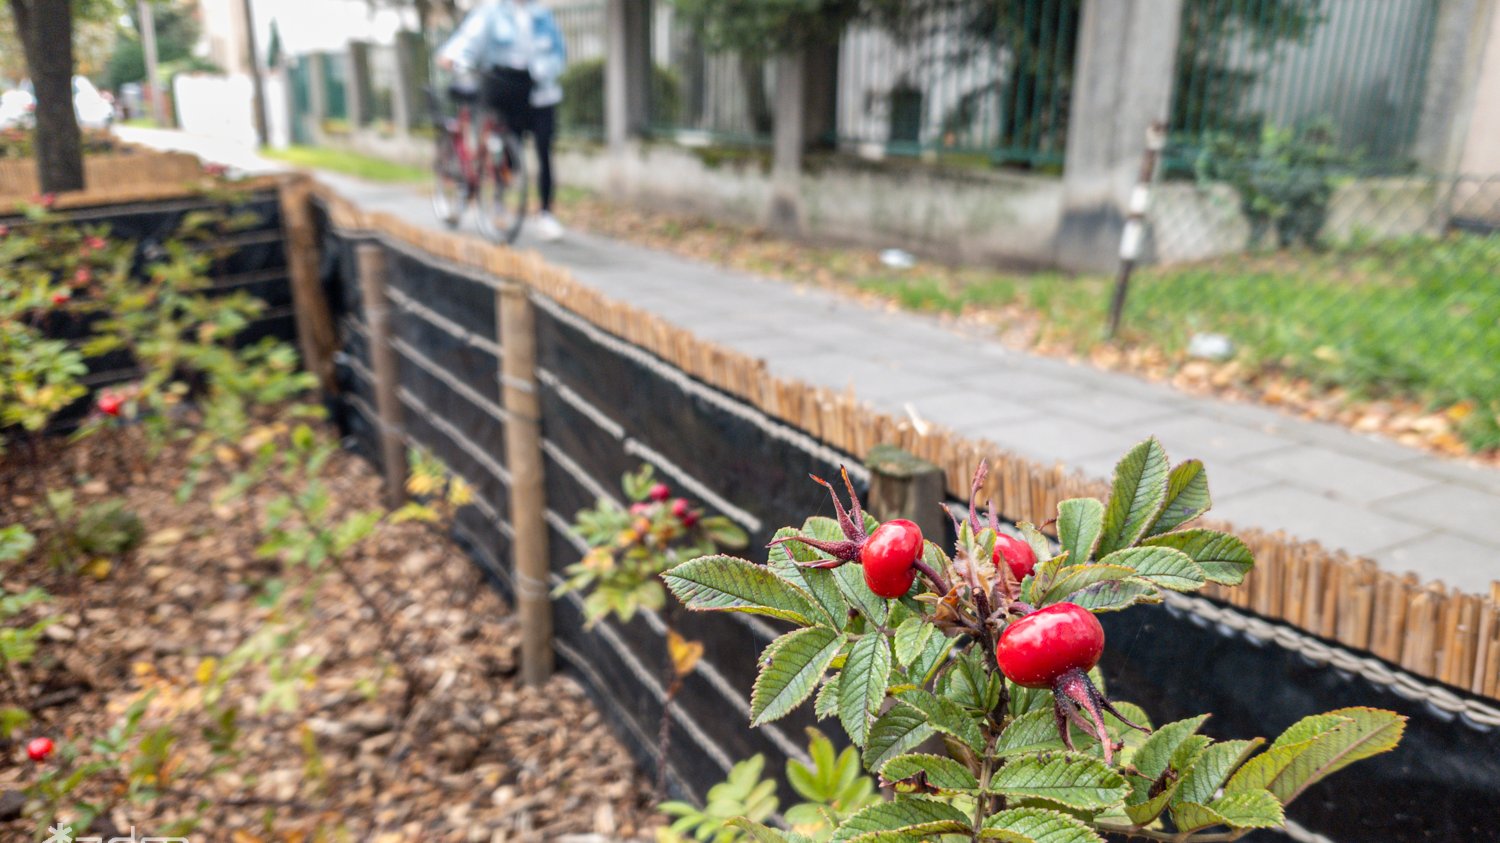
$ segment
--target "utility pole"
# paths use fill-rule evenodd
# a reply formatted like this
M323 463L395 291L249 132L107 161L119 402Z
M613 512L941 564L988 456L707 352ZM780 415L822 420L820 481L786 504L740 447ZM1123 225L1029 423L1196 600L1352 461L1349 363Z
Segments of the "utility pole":
M268 141L268 129L265 99L264 84L259 61L254 19L251 0L242 0L243 15L245 20L246 43L249 71L251 76L253 92L253 113L257 145L264 148Z
M151 114L158 127L164 128L168 127L163 96L160 86L160 80L153 8L149 0L138 0L137 9L142 38L149 90Z

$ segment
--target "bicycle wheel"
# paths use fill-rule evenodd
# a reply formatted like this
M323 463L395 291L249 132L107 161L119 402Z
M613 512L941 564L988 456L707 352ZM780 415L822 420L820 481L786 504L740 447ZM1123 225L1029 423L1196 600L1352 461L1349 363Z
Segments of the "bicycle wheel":
M467 199L467 189L462 165L457 148L458 137L451 131L442 131L436 145L432 199L434 213L448 228L456 228L461 218Z
M518 137L513 132L503 131L498 134L499 144L486 158L485 172L481 175L477 205L480 231L488 240L503 244L513 243L518 237L525 217L529 180L524 160L524 152Z

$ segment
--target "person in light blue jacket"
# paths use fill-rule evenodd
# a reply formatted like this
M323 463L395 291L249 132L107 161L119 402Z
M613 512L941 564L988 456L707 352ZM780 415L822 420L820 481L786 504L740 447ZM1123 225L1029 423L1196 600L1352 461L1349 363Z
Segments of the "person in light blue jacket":
M539 162L539 189L541 212L533 229L544 239L558 239L564 231L551 213L554 188L552 169L552 148L556 126L556 108L562 97L560 78L566 63L565 44L552 12L533 0L489 0L469 13L458 29L438 51L438 63L445 68L478 72L485 102L517 133L532 133Z

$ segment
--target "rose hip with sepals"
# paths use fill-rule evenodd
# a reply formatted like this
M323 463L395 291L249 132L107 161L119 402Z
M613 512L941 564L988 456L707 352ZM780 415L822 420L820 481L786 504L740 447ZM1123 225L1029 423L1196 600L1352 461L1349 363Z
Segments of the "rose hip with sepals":
M1004 533L997 532L993 560L997 568L1003 558L1015 579L1018 583L1034 571L1037 560L1035 552L1027 541L1015 538Z
M664 483L658 482L651 487L649 491L649 496L652 501L659 502L665 502L671 495L671 488Z
M97 404L99 410L104 414L113 417L119 416L124 404L124 397L116 393L106 391L99 396Z
M677 498L672 501L671 508L672 515L680 520L685 519L690 511L690 506L687 500L683 498Z
M1148 730L1123 717L1088 679L1087 672L1097 665L1103 651L1105 638L1102 626L1092 612L1072 603L1058 603L1032 612L1007 626L996 645L996 661L1003 674L1015 684L1029 688L1052 689L1055 701L1054 712L1060 736L1070 750L1074 748L1069 729L1070 721L1095 737L1103 747L1105 763L1110 764L1119 745L1112 742L1104 725L1103 711L1112 714L1126 725L1144 732Z
M860 550L860 559L867 587L878 596L889 599L899 598L907 593L916 577L917 571L916 564L922 553L923 539L919 526L909 520L896 519L882 524L872 532Z
M34 762L42 762L53 753L55 747L54 743L51 739L44 737L37 737L28 742L26 748L27 754L29 759Z

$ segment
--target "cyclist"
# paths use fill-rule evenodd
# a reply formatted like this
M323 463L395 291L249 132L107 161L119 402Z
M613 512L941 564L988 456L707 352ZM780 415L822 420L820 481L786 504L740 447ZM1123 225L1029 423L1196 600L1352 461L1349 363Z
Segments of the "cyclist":
M562 36L551 11L533 0L491 0L471 11L454 34L438 51L438 64L447 70L473 68L478 69L484 101L516 134L532 133L539 164L539 191L541 210L533 229L543 240L560 239L564 231L551 212L553 199L552 150L556 124L556 108L563 95L559 79L565 65L566 53Z

